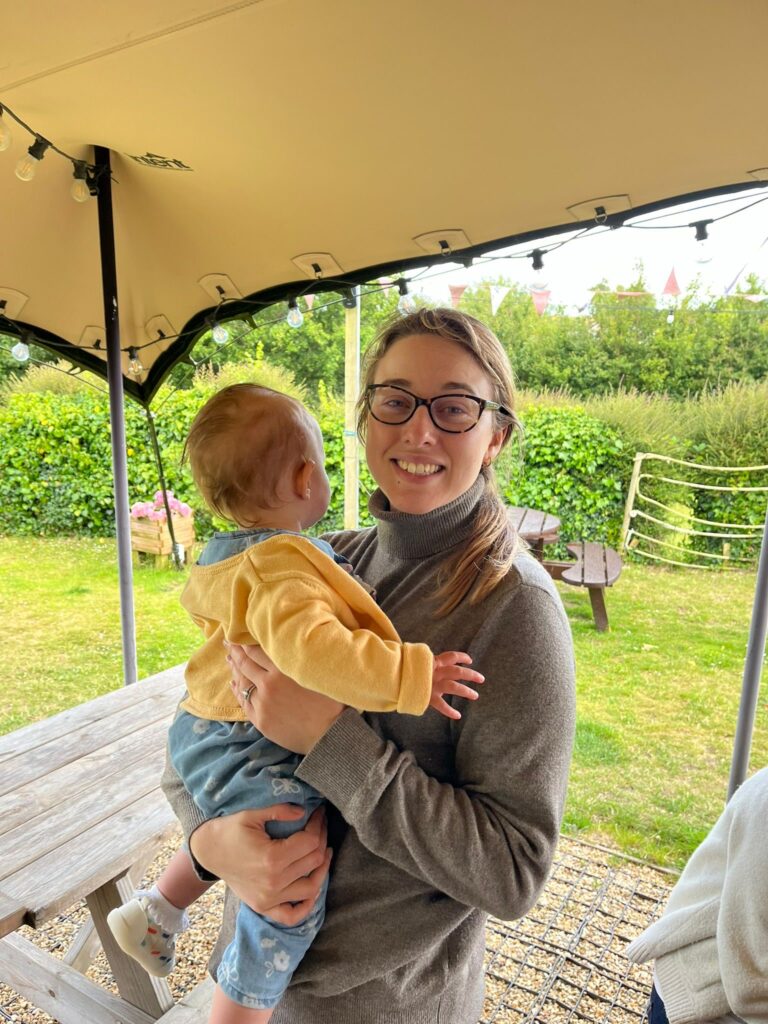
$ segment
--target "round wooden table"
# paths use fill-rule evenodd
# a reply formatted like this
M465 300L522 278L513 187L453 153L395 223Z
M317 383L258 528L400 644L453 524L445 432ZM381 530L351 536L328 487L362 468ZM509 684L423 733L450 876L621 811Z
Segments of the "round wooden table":
M508 514L513 524L522 538L530 544L538 559L542 561L544 545L558 541L561 522L559 518L549 513L526 507L508 507Z

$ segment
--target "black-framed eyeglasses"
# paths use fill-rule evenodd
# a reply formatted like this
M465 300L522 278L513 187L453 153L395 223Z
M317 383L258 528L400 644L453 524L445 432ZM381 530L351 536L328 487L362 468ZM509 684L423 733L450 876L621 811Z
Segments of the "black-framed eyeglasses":
M512 420L513 414L500 404L465 393L452 393L439 395L429 399L419 397L396 385L379 384L366 387L366 403L371 416L379 422L391 425L401 425L410 420L420 406L425 406L433 423L439 430L450 433L462 433L471 430L478 422L484 411L498 412Z

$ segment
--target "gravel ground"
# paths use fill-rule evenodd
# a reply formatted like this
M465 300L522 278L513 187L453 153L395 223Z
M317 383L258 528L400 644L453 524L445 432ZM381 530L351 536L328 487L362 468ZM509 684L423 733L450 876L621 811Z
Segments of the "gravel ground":
M630 965L622 953L627 942L659 915L676 876L605 849L563 837L549 883L533 911L519 922L488 921L486 953L486 1001L480 1024L567 1024L586 1020L599 1024L642 1024L651 978L649 968ZM168 982L177 999L192 988L205 976L207 960L216 934L223 896L223 885L215 885L191 910L192 926L177 943L177 965ZM38 931L24 928L21 934L56 956L62 956L88 913L83 903ZM53 1019L27 1002L7 987L0 985L0 1020L26 1024L54 1024ZM106 958L100 953L87 976L115 992ZM147 883L156 877L177 845L171 842L147 871Z

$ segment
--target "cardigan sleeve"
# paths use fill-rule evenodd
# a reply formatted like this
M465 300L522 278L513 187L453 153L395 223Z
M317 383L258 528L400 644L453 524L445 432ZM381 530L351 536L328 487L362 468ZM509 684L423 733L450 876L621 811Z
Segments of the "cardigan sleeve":
M251 591L246 620L248 627L280 671L308 689L323 693L357 709L382 712L391 711L419 715L425 711L431 695L433 656L428 646L383 638L368 628L351 628L341 621L339 610L341 599L320 581L299 573L261 583ZM348 609L347 622L354 622L354 612Z
M766 1024L768 1020L768 844L766 840L766 821L768 817L768 769L764 769L740 788L733 798L733 819L728 837L727 862L717 927L718 958L728 1004L732 1012L751 1024Z

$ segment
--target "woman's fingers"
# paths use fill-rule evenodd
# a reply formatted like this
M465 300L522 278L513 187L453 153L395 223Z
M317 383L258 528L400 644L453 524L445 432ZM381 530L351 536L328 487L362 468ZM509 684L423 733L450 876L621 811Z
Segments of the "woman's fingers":
M329 869L332 851L328 850L323 862L311 875L296 882L287 892L290 896L290 900L272 907L268 912L269 917L286 926L295 926L309 914L317 902L324 881Z

